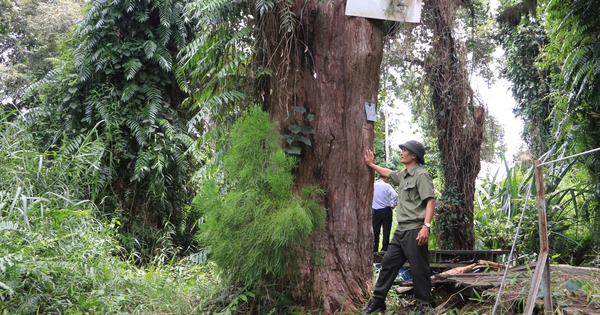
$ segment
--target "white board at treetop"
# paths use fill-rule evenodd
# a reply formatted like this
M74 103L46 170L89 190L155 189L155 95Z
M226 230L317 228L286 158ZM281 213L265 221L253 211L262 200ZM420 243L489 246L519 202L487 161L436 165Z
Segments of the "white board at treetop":
M347 15L386 20L389 20L412 23L420 23L420 19L422 4L422 0L347 0L345 14Z

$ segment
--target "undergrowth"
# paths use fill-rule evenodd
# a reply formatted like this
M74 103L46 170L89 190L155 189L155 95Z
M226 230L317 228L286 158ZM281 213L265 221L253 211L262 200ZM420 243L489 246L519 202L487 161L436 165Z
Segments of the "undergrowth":
M86 199L95 189L97 181L98 145L87 137L81 137L52 152L44 152L32 146L33 141L24 124L4 119L0 121L0 208L0 315L23 314L190 314L213 313L205 308L205 301L211 300L223 290L210 262L199 264L192 259L163 262L159 260L145 267L136 267L115 239L118 220L99 221L96 217L96 207Z

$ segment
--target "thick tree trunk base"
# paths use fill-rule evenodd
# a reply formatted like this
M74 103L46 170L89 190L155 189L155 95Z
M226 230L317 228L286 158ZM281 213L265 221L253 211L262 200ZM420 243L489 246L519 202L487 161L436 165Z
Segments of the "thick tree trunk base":
M293 106L303 107L308 112L303 115L296 113L297 123L311 127L316 132L310 136L311 146L302 144L301 161L295 175L297 188L316 184L326 192L322 202L327 209L327 219L323 230L314 234L310 240L315 252L303 262L302 277L295 293L298 303L312 309L322 309L326 315L341 311L353 312L369 297L373 284L371 211L370 206L373 190L373 173L364 162L364 152L373 145L373 123L366 120L365 102L376 103L378 93L379 69L383 53L383 37L380 27L373 21L358 17L344 16L345 0L336 0L333 5L308 1L296 1L293 9L301 20L295 29L296 38L281 45L272 45L272 65L275 69L275 75L270 78L269 92L265 99L265 107L274 119L280 121L281 134L289 133L288 126L294 123L293 119L281 120ZM314 121L304 119L308 113L314 115Z

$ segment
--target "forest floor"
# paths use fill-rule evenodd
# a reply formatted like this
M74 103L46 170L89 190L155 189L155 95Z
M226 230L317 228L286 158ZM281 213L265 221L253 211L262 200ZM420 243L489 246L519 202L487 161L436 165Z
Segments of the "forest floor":
M536 277L542 279L543 275L535 275L536 264L523 266L516 266L509 269L505 276L504 270L495 270L491 268L473 268L465 273L447 274L441 273L432 277L432 293L437 306L430 314L524 314L529 297L531 285L536 282ZM600 315L600 268L577 267L568 265L550 265L550 281L554 314L581 314ZM390 296L388 294L388 311L384 314L415 314L415 308L406 297L410 296L412 289L412 281L399 281L395 288L398 298L389 306ZM543 282L537 293L532 314L544 314ZM498 292L501 285L503 289L498 297Z

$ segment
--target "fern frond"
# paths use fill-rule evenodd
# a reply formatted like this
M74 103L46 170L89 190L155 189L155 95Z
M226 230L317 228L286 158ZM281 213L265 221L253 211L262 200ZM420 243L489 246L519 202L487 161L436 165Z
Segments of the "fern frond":
M172 141L176 139L176 132L173 126L168 120L164 119L157 119L156 122L157 124L163 131L167 140Z
M75 137L65 144L64 147L63 152L67 155L72 155L80 149L84 140L85 140L85 135L80 134Z
M222 93L217 95L216 95L206 103L213 105L223 105L227 104L231 102L240 101L246 98L246 94L243 93L238 91L226 91Z
M155 157L151 153L147 151L142 151L137 157L135 161L135 165L134 172L132 179L138 181L143 180L148 172L150 171L151 167L150 163Z
M205 263L207 260L207 253L206 249L203 249L199 251L201 252L195 253L194 253L188 256L187 259L188 260L197 265Z
M208 50L214 49L213 44L213 40L208 36L211 34L201 34L186 46L182 51L181 61L180 63L185 71L195 67L196 65L201 64L200 60L205 60L210 58Z
M293 32L296 22L296 16L294 12L292 10L293 4L294 4L292 0L284 0L284 2L287 2L282 7L280 11L280 15L281 23L280 29L282 29L286 31L287 32Z
M179 134L176 134L176 139L181 143L182 143L183 148L186 148L186 151L183 153L185 154L193 152L196 142L193 138L186 134L181 133L177 133Z
M221 8L226 9L227 6L230 1L228 0L203 0L193 3L191 7L192 9L197 8L199 13L200 12L209 12L207 13L216 12L222 12Z
M144 44L143 46L145 54L146 54L146 58L151 59L152 59L157 48L157 44L153 41L151 40L147 40Z
M134 58L125 63L125 71L126 79L128 80L132 80L140 69L141 69L142 65L141 61L139 59L135 58Z
M137 84L132 82L127 84L124 89L121 96L121 101L126 102L130 100L140 89L140 88Z
M129 13L134 11L135 9L135 5L137 1L133 0L129 0L127 4L126 12L128 12Z
M157 61L163 70L167 71L171 71L172 65L172 58L170 54L164 47L165 46L158 46L155 54L153 58L153 59Z
M260 15L263 15L272 9L274 9L273 8L275 4L272 0L257 0L255 6Z
M12 221L8 221L0 220L0 231L14 230L12 231L18 230L19 226L18 223Z
M188 93L189 93L189 86L184 69L176 64L175 65L173 71L178 85L183 92Z
M125 121L125 124L129 127L133 134L137 142L140 147L146 147L147 143L147 136L137 121L130 119L129 119Z
M160 91L159 91L155 89L150 89L152 90L148 91L149 94L154 93L159 95L151 96L149 96L149 101L145 107L143 113L143 115L150 125L154 125L157 118L157 114L160 110L163 104L160 98Z

